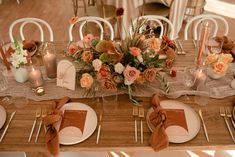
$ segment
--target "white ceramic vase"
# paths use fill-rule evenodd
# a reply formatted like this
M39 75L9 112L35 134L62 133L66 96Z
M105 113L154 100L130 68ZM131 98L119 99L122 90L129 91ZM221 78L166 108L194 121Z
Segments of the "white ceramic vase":
M219 79L223 77L226 73L226 71L224 75L220 75L214 72L211 66L209 66L207 70L207 74L210 78L215 79Z
M26 82L28 79L28 72L27 68L23 67L18 68L17 69L15 68L13 69L13 73L14 77L17 82L22 83Z

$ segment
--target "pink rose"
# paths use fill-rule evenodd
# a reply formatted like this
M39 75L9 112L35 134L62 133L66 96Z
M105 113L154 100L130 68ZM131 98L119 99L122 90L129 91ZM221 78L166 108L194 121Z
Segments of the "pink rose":
M127 66L124 71L123 73L126 80L130 83L130 82L134 82L139 76L140 75L140 71L135 68L136 67L132 67L128 65Z
M71 55L75 54L78 50L78 45L77 47L76 43L71 43L68 48L68 53Z
M93 57L93 54L89 51L85 51L82 53L82 57L81 57L83 61L88 62L92 61Z
M94 81L91 75L87 73L83 73L85 74L82 74L82 78L80 79L80 83L81 87L88 89L91 88L92 85Z
M132 48L128 48L130 49L130 53L134 56L139 56L141 54L141 50L139 48L135 47L130 47Z
M85 36L84 37L82 41L88 46L91 46L91 43L94 38L95 40L95 38L92 34L88 34Z

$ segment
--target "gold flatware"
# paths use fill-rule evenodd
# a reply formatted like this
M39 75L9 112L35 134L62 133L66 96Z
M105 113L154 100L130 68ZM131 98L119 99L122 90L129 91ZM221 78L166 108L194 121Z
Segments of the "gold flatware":
M202 122L205 135L208 142L209 142L209 138L206 126L203 118L201 109L200 108L198 112Z
M144 140L143 133L143 124L142 120L144 117L144 108L140 107L142 108L139 108L139 114L138 115L140 119L141 124L140 122L141 126L141 143L143 143L143 138Z
M42 128L42 123L47 114L47 109L45 108L41 110L41 116L40 114L41 119L39 125L39 126L36 137L35 142L36 143L40 134L41 126ZM44 128L45 130L45 126L44 124Z
M226 107L228 108L225 109L227 117L230 119L234 129L235 129L235 125L232 115L230 108Z
M32 129L31 130L30 135L28 139L28 141L29 143L33 134L36 123L38 118L40 117L41 113L41 108L38 108L36 111L35 115L35 119L33 123Z
M99 140L101 129L101 124L103 116L103 111L101 111L99 117L99 124L98 128L97 137L96 144L100 143L99 142Z
M235 142L235 140L232 132L229 124L227 120L227 117L224 107L220 107L220 116L223 117L226 124L228 130L233 141Z
M138 112L138 107L137 106L133 106L133 110L132 114L134 118L134 123L135 127L134 131L135 137L135 142L139 141L138 140L137 129L137 122L136 117L137 117L139 113Z
M11 115L11 116L5 129L4 130L4 131L0 139L0 143L1 142L5 135L11 122L12 121L14 116L16 112L15 110Z

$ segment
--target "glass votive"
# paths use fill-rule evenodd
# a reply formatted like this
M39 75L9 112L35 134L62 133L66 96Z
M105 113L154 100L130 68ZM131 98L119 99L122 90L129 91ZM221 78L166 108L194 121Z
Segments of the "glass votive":
M47 76L49 79L53 79L56 78L57 74L57 68L56 55L54 46L50 43L46 43L43 50L43 61L46 71Z
M32 64L29 68L29 79L32 89L37 89L38 87L42 87L43 85L43 79L42 74L39 68L40 67L37 67L33 65Z

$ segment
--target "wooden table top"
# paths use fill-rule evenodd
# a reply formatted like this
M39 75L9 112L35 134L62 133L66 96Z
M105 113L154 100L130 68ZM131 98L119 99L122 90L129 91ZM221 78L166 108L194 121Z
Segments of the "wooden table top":
M142 145L140 142L136 143L134 139L134 119L132 116L132 104L128 99L128 95L118 95L118 105L116 110L105 111L103 115L102 129L101 131L99 144L96 144L97 129L88 139L81 143L69 146L61 146L61 151L95 150L108 150L106 151L115 150L131 151L138 150L149 150L153 149L149 145L148 141L151 133L147 126L146 121L143 121L144 131L144 142ZM232 107L232 103L235 97L235 96L224 98L226 99L210 99L208 104L205 106L199 106L194 103L194 96L190 96L188 101L185 97L181 97L175 100L177 100L185 103L197 111L201 108L208 131L210 142L207 143L202 126L197 136L192 140L188 142L180 144L171 144L168 149L177 150L218 149L235 149L235 144L232 140L227 129L223 119L219 114L219 106ZM28 105L23 108L16 108L13 104L9 105L3 105L7 112L7 121L8 121L12 112L16 110L17 112L9 127L4 139L0 144L0 151L22 151L31 152L35 151L40 152L48 151L45 148L45 132L42 130L37 143L34 143L36 132L34 134L30 143L27 142L34 119L36 109L40 107L50 107L53 100L38 102L30 100ZM195 55L192 41L183 42L183 43L183 46L188 53L184 56L177 56L176 66L191 66ZM100 110L100 105L95 104L93 99L72 99L73 102L82 102L92 107L96 111ZM142 104L145 109L145 116L150 104L150 98L142 98L141 96ZM0 135L2 134L6 124L0 131ZM166 97L162 97L161 100L166 100ZM37 130L39 122L38 122L35 129ZM140 125L140 121L138 121L139 127ZM232 128L233 134L235 130ZM140 133L138 139L140 139Z

